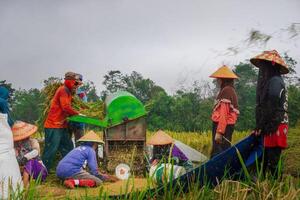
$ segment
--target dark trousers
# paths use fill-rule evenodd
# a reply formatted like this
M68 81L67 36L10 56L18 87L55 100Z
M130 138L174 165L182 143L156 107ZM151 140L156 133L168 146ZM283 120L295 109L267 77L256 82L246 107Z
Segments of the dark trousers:
M49 173L53 164L57 151L59 151L63 157L68 153L74 148L74 146L69 133L67 129L65 128L45 128L45 145L42 157L43 162L45 165Z
M282 149L279 147L269 147L271 148L266 147L264 148L263 163L263 174L265 174L268 172L270 172L273 177L276 178L280 177L279 170L278 172L279 163L281 156Z
M222 138L222 142L220 144L216 143L215 138L217 128L218 124L219 123L213 122L212 131L212 145L211 158L212 158L224 151L231 147L231 144L227 141L223 139ZM224 135L222 136L224 137L231 142L232 138L232 136L234 129L234 125L227 125L225 131Z

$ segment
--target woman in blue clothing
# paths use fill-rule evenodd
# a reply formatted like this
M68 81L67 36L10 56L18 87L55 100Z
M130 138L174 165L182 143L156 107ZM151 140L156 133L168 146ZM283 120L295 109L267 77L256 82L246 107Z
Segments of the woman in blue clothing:
M0 86L0 113L7 114L7 119L8 123L10 126L11 128L14 123L14 121L12 120L9 108L8 100L9 96L9 91L6 87L2 86Z
M93 187L98 186L109 177L104 176L99 173L96 155L96 149L98 148L98 144L103 142L97 134L91 131L85 135L78 140L81 145L74 149L65 156L59 163L56 169L56 174L60 179L64 180L64 185L72 190L75 186L84 187ZM87 166L90 169L87 172Z

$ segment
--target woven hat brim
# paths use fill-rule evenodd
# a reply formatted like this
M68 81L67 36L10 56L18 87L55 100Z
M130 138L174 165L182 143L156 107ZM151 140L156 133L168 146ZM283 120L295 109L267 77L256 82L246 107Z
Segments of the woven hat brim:
M153 145L158 146L169 145L175 142L174 139L173 141L167 142L160 142L150 141L146 143L149 145Z
M212 78L216 78L229 79L238 79L238 77L236 76L225 76L219 75L221 76L215 75L211 75L208 77Z
M93 142L97 143L104 144L104 141L100 140L86 139L80 139L76 141L79 142Z
M275 65L272 65L272 62L268 60L256 58L252 58L251 60L250 58L250 62L255 66L259 68L264 67L267 65L271 66L272 67L278 67L281 74L285 74L289 73L289 69L287 67L280 64L276 62L275 61Z
M29 126L32 126L32 129L31 129L27 132L20 135L17 135L13 134L13 138L14 142L20 141L25 139L29 137L35 133L36 133L37 129L38 129L37 126L31 125Z

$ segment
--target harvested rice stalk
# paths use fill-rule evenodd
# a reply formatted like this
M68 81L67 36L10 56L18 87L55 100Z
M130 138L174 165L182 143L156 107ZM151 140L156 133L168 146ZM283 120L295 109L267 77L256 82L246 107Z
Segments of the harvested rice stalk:
M41 106L43 107L43 112L42 114L37 121L37 124L40 131L43 130L43 126L46 118L48 114L50 107L51 101L55 94L57 89L64 84L60 81L62 80L55 80L50 83L47 84L41 91L41 93L44 99L44 101Z
M104 104L103 102L99 100L95 102L83 102L78 96L74 96L73 98L72 105L75 109L80 110L80 113L90 117L101 119L105 118L104 117Z
M109 147L109 154L107 157L107 163L106 168L108 172L113 173L115 172L115 168L121 163L129 164L127 165L131 166L131 168L132 174L133 172L135 176L142 177L144 174L146 166L146 163L144 157L143 150L144 150L143 146L139 145L133 145L135 144L129 145L123 144L123 146L120 142L120 144L111 144Z
M102 119L104 118L104 104L101 100L94 102L84 102L76 95L74 95L73 98L72 103L72 107L76 110L85 115L91 117ZM37 122L39 129L39 130L43 130L43 125L48 114L50 108L51 102L58 88L64 84L59 80L55 80L50 83L49 83L43 88L41 92L44 98L44 101L42 105L43 109L43 113L40 117Z

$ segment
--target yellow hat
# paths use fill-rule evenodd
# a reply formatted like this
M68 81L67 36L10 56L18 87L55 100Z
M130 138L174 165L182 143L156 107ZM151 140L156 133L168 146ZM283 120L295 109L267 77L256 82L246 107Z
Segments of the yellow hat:
M233 72L232 71L228 66L223 65L222 67L221 67L211 75L209 76L212 78L221 78L236 79L239 77Z
M279 67L281 75L282 74L287 74L289 71L288 67L284 61L280 56L276 50L271 50L273 51L265 51L261 54L260 54L255 57L250 59L250 62L258 68L263 67L267 65L271 65L274 67Z
M101 138L93 131L89 131L89 132L80 138L77 142L93 142L100 143L104 143L103 139L102 141Z
M147 144L152 145L165 145L172 144L174 142L173 138L166 134L164 131L160 130L156 132L149 140Z
M25 139L29 137L37 131L37 126L27 123L26 123L22 121L16 121L13 126L12 129L13 135L13 139L15 142L18 141Z

